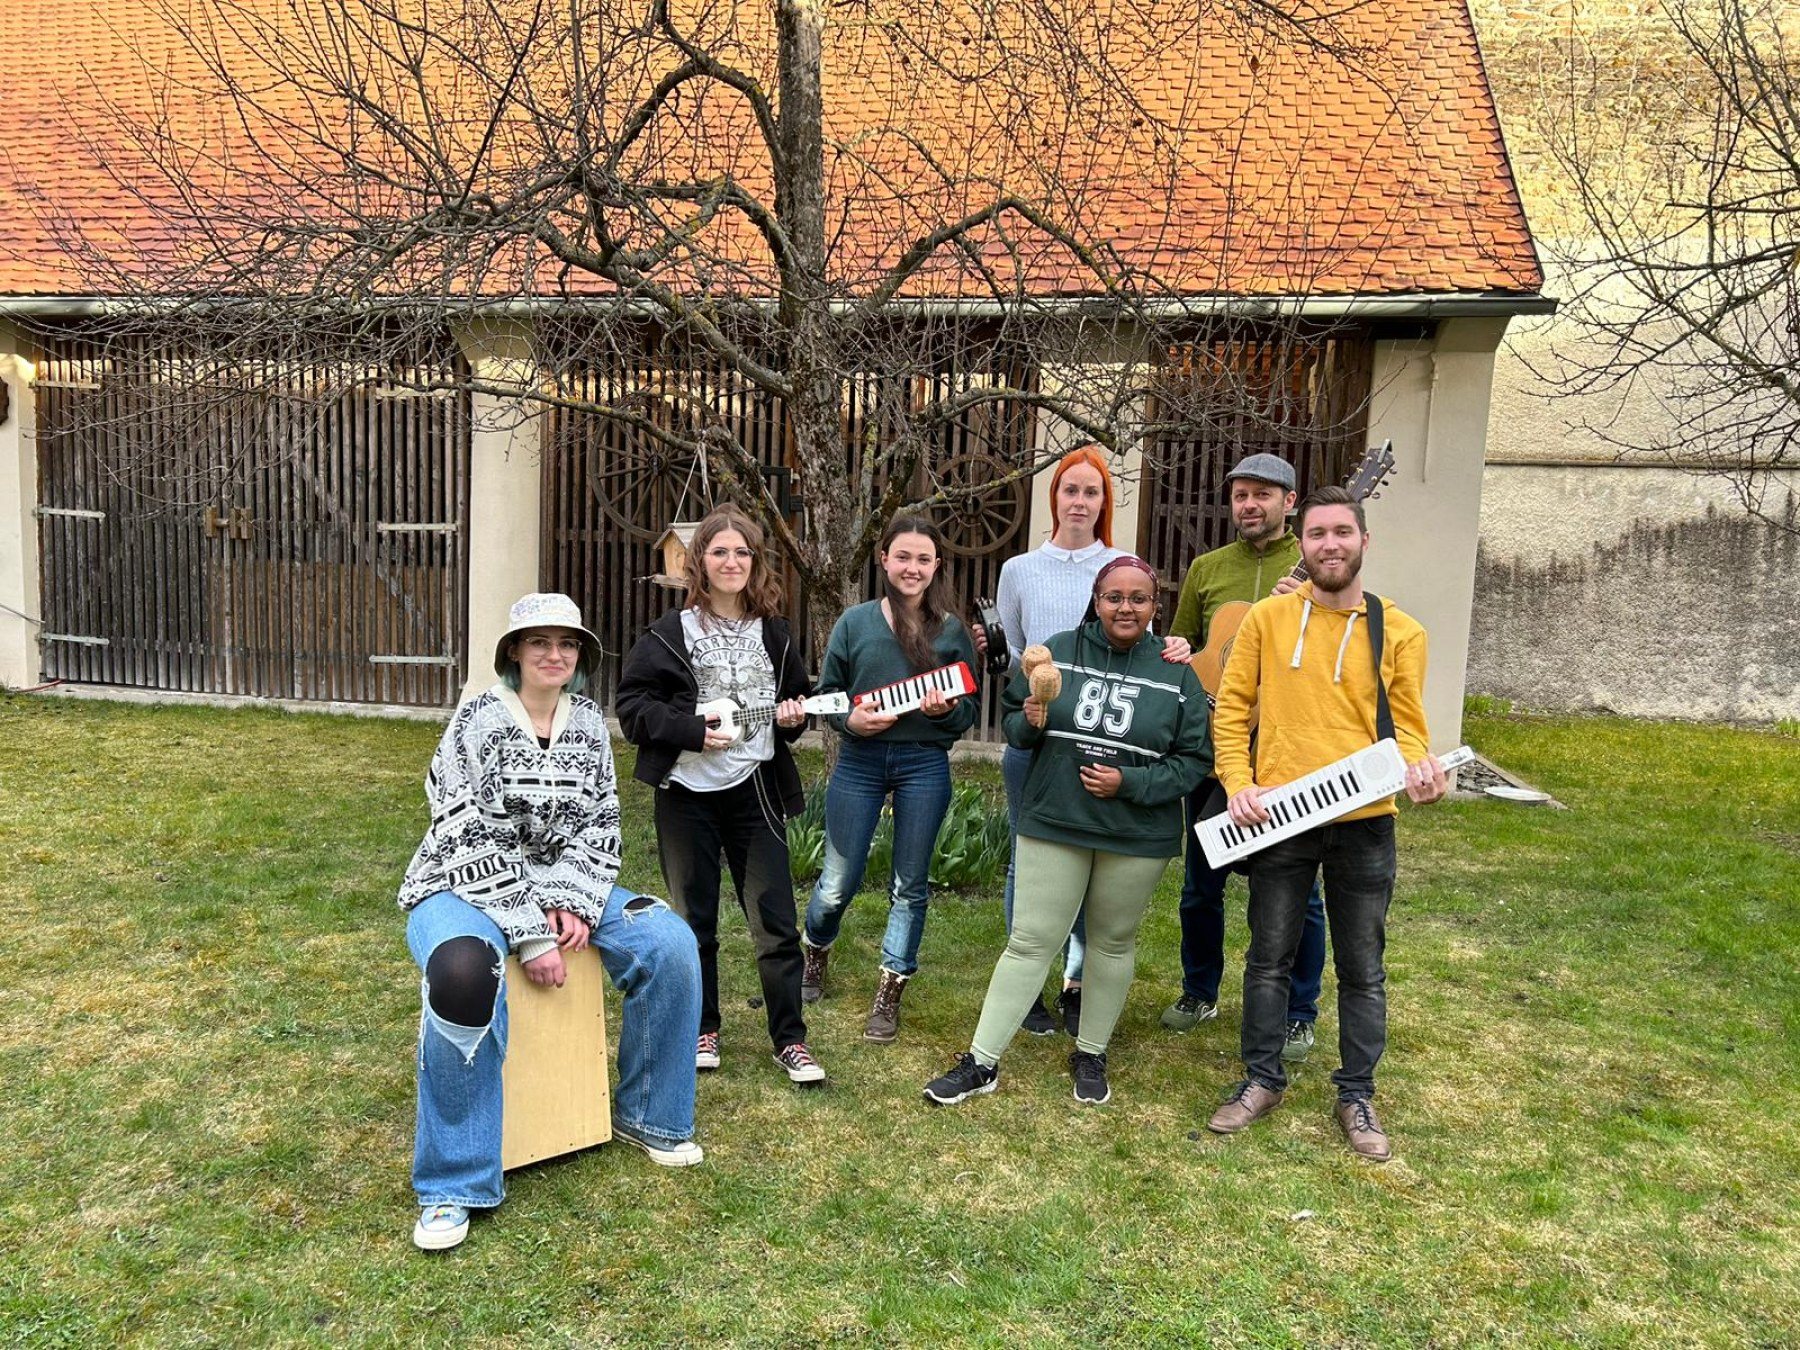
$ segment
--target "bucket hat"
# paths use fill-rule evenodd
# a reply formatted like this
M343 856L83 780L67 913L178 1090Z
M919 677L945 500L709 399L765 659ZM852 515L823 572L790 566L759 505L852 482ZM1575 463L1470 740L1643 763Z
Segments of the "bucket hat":
M494 661L496 674L506 674L507 648L518 633L531 629L557 627L572 630L582 638L582 650L579 662L580 668L590 680L594 678L601 657L601 644L596 635L584 626L580 609L569 596L559 593L529 593L515 602L509 610L508 626L497 642Z

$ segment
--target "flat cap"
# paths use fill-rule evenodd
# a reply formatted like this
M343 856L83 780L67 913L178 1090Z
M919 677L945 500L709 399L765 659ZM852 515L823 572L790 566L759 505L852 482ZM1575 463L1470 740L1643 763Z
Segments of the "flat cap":
M1239 461L1226 476L1226 481L1242 478L1253 479L1274 484L1289 492L1296 490L1296 479L1294 467L1279 456L1268 453L1256 453L1248 456Z

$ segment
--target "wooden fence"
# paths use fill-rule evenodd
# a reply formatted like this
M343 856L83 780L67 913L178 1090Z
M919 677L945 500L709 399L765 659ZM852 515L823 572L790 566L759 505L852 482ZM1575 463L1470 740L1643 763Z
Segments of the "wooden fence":
M1234 539L1224 475L1242 456L1273 452L1295 465L1301 498L1313 487L1342 480L1365 450L1373 358L1373 336L1361 327L1312 332L1244 330L1172 349L1163 367L1148 415L1152 430L1146 442L1139 546L1163 578L1168 613L1187 568L1195 558Z
M610 701L623 655L647 625L680 596L650 579L661 569L654 545L675 519L698 519L719 496L694 454L675 452L652 435L596 413L553 407L544 430L541 584L573 595L590 616L605 649L601 695ZM561 362L560 391L569 399L644 410L670 432L692 433L701 417L723 426L753 458L779 493L791 485L796 464L783 406L707 356L691 349L661 352L648 343L642 353L605 362ZM992 487L957 509L936 512L948 536L947 572L954 594L966 603L994 593L1003 560L1025 547L1029 485L1015 482ZM1029 409L979 407L941 431L913 489L922 498L933 481L987 487L1029 453L1036 427ZM843 440L854 470L861 447L881 444L884 401L902 397L917 403L981 379L1002 378L1014 387L1035 377L1030 366L1015 362L997 373L993 364L945 359L925 374L864 373L844 383ZM789 572L789 608L802 641L810 643L804 594ZM998 690L988 692L979 735L992 737ZM871 563L863 594L875 594L877 570ZM991 355L994 349L973 342L961 349ZM794 523L805 528L797 506Z
M312 361L227 359L202 344L73 327L46 335L37 383L44 667L46 678L166 690L440 706L453 704L463 684L466 640L469 420L466 394L416 392L461 374L453 348L420 353L408 368L368 369L320 351Z

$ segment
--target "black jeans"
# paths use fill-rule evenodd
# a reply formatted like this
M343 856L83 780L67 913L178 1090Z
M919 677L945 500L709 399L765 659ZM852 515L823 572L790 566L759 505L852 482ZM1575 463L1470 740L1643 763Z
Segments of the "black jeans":
M771 1041L776 1049L807 1039L800 992L802 961L788 846L778 800L759 772L729 790L699 793L673 783L655 792L655 820L661 865L670 904L686 919L697 940L701 971L701 1033L720 1029L717 965L719 895L723 854L754 944Z
M1185 873L1178 909L1183 993L1207 1003L1217 1004L1224 972L1226 921L1225 898L1231 870L1211 868L1194 828L1217 783L1209 777L1187 800ZM1293 965L1286 1021L1316 1023L1327 944L1325 910L1317 888L1309 892L1301 942Z
M1374 1095L1374 1075L1386 1043L1385 924L1396 872L1394 815L1321 826L1263 850L1250 859L1249 910L1250 943L1246 960L1241 1051L1249 1079L1278 1091L1287 1085L1280 1054L1284 1042L1291 970L1301 941L1307 896L1322 867L1328 924L1336 974L1341 1068L1331 1076L1341 1100Z

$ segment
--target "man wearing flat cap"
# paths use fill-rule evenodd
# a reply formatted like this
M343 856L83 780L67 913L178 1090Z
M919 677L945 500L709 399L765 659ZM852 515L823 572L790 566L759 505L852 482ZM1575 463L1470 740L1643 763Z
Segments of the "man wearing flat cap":
M1186 573L1169 635L1186 638L1198 653L1224 608L1227 622L1264 597L1300 562L1300 545L1286 522L1297 501L1295 468L1276 454L1258 453L1241 458L1225 477L1236 540L1197 558ZM1216 1016L1224 959L1225 916L1224 899L1230 869L1211 869L1191 828L1217 785L1209 778L1190 799L1184 883L1179 908L1183 986L1177 1001L1162 1013L1162 1026L1182 1033ZM1304 1060L1312 1047L1326 947L1326 922L1321 894L1316 884L1308 899L1302 939L1291 976L1287 1032L1281 1058L1293 1064Z

